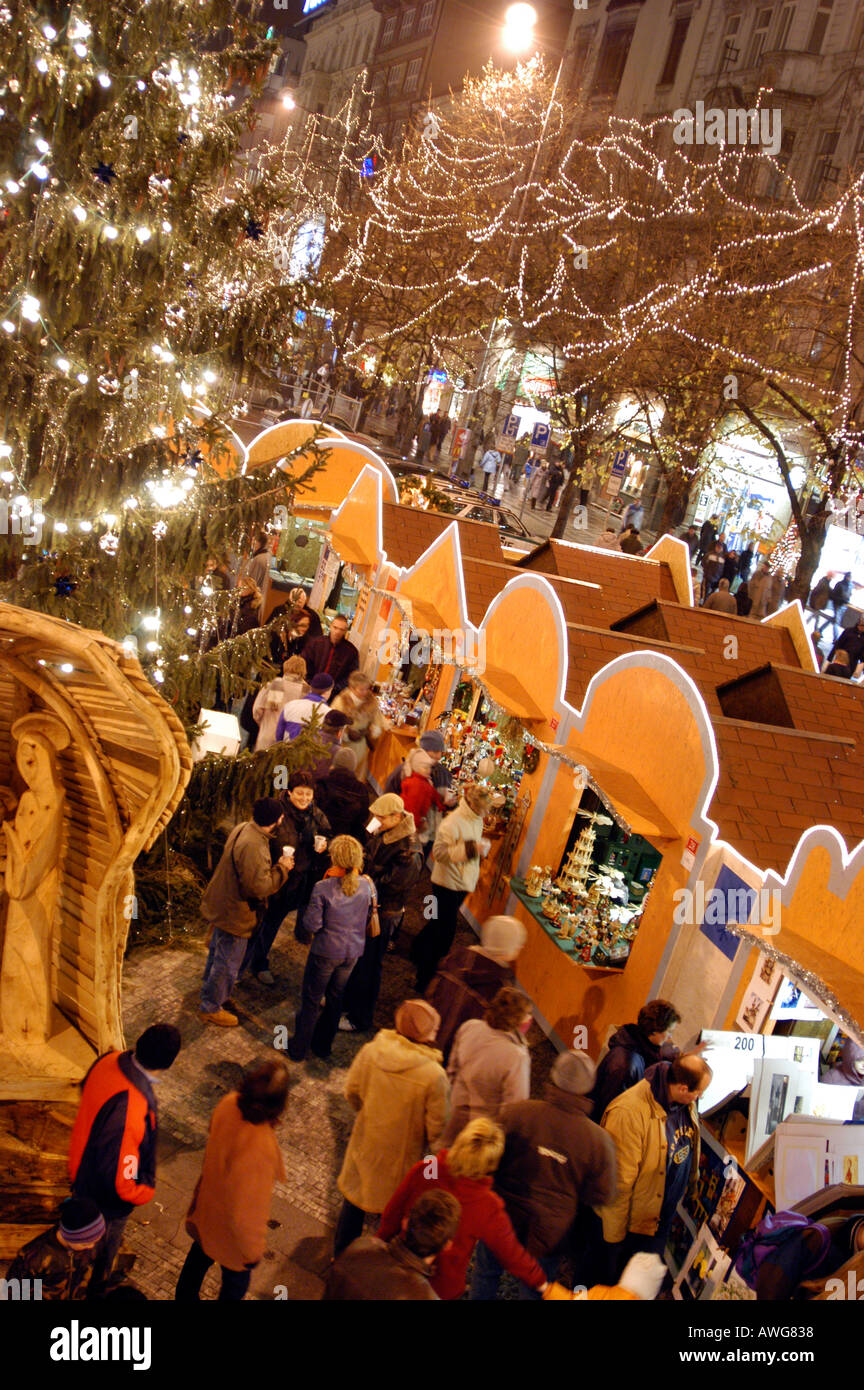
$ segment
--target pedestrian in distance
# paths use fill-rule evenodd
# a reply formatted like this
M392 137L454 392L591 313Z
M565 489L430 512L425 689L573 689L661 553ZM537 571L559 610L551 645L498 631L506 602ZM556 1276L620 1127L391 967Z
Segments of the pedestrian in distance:
M533 1019L531 1003L525 995L513 987L504 986L486 1007L483 1018L468 1019L456 1032L447 1067L452 1093L452 1112L443 1141L448 1144L472 1119L483 1117L496 1120L503 1106L514 1101L527 1100L530 1093L530 1054L524 1039Z
M91 1293L103 1290L112 1272L129 1215L134 1208L148 1204L155 1194L158 1109L153 1083L173 1065L181 1046L181 1035L175 1026L159 1023L146 1028L131 1051L110 1050L95 1061L86 1075L70 1142L69 1168L73 1197L94 1201L104 1219L106 1229L91 1275Z
M177 1284L175 1298L178 1302L198 1301L205 1274L214 1262L220 1265L222 1278L218 1301L242 1301L248 1289L252 1272L265 1255L273 1185L286 1177L275 1131L287 1103L289 1078L284 1062L275 1059L259 1063L247 1071L238 1090L228 1093L213 1111L201 1174L186 1219L186 1229L193 1239Z
M283 817L283 807L276 798L262 798L254 803L252 819L235 827L229 835L218 864L202 898L201 915L210 927L209 947L202 984L200 1009L203 1022L223 1027L235 1027L239 1021L236 1015L225 1008L245 961L249 943L263 915L266 902L282 888L292 871L293 856L280 856L274 863L271 854L271 841Z
M422 999L404 1002L395 1013L395 1028L382 1029L358 1052L348 1072L343 1093L357 1114L337 1184L344 1199L333 1244L337 1255L362 1233L365 1213L379 1215L411 1166L438 1146L448 1116L449 1086L434 1039L440 1021L436 1011Z
M340 1017L342 1000L348 980L364 950L368 930L377 935L377 898L372 880L362 875L363 851L359 842L348 836L340 836L331 841L329 848L331 864L322 881L315 885L298 929L298 937L310 945L302 986L301 1005L294 1022L294 1033L287 1046L287 1054L295 1063L304 1061L310 1048L318 1059L328 1061Z

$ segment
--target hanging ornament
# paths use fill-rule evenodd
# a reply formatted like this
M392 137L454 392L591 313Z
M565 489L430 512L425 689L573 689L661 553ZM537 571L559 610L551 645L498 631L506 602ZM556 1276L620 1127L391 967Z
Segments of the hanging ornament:
M100 160L97 165L92 168L92 172L98 180L108 187L117 175L112 165L107 164Z
M99 540L99 545L102 550L109 555L113 556L117 553L120 543L120 537L112 531L108 531L101 536Z
M54 585L56 595L63 597L72 595L77 588L77 583L71 575L62 575L55 578Z
M120 390L121 384L116 378L101 374L97 379L97 383L103 394L110 395L114 395Z
M158 520L154 525L151 532L157 541L162 539L167 533L168 528L167 523L162 520Z
M247 238L256 241L260 240L264 234L264 229L263 225L250 215L245 226L245 234Z

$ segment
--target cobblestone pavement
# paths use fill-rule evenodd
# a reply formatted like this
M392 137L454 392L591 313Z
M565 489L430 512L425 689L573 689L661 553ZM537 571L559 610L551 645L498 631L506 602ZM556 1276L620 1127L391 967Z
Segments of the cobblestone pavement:
M175 1022L183 1033L183 1047L176 1063L158 1084L160 1112L159 1162L155 1200L134 1213L128 1224L125 1247L137 1256L130 1278L151 1299L170 1299L190 1242L183 1222L199 1172L211 1114L220 1098L236 1085L245 1066L268 1053L280 1038L275 1029L291 1025L307 953L285 925L270 956L276 986L241 982L232 995L242 1026L224 1031L201 1023L198 996L205 955L204 938L179 947L140 947L126 961L123 983L125 1031L130 1044L151 1022ZM331 1254L332 1233L341 1200L335 1183L354 1115L341 1093L348 1067L367 1037L338 1033L329 1065L314 1058L302 1066L289 1061L293 1082L285 1117L278 1131L287 1177L275 1187L267 1253L253 1274L249 1297L263 1300L318 1298ZM395 1006L413 994L414 971L407 957L411 934L420 927L418 904L429 885L421 882L415 892L396 952L388 954L375 1026L391 1026ZM537 1027L532 1038L532 1094L539 1094L555 1053ZM213 1267L204 1285L201 1297L213 1299L218 1291L218 1270ZM473 940L466 925L459 934Z

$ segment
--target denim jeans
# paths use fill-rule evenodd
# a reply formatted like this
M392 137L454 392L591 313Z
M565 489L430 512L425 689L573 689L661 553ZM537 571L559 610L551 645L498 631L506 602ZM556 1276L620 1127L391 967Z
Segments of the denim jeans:
M302 984L301 1009L295 1020L293 1037L289 1042L289 1054L295 1060L304 1060L311 1045L316 1055L326 1059L329 1055L341 1012L342 999L357 958L338 960L309 952Z
M201 1011L206 1013L217 1012L229 997L240 972L248 944L247 938L235 936L218 928L213 928L201 989Z
M470 1301L490 1301L496 1299L501 1275L504 1267L488 1247L481 1241L476 1245L474 1269L470 1286L469 1297ZM546 1255L535 1258L550 1281L554 1279L560 1262L560 1255ZM519 1279L518 1284L518 1298L523 1301L540 1300L541 1294Z
M214 1262L204 1251L198 1243L193 1241L178 1279L175 1294L175 1301L198 1301L202 1284L207 1272ZM251 1277L251 1269L236 1271L221 1267L222 1279L218 1301L242 1301L248 1289Z

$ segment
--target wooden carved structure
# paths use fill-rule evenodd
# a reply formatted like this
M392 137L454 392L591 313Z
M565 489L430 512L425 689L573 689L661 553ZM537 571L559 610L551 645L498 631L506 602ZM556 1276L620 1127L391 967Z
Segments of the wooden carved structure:
M75 1100L79 1081L97 1054L123 1043L120 1006L121 961L135 904L132 865L170 820L188 783L192 759L178 718L146 680L137 661L104 635L0 602L0 1099Z

